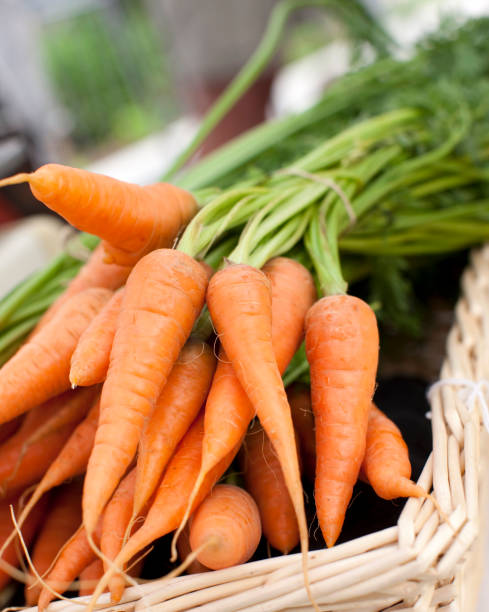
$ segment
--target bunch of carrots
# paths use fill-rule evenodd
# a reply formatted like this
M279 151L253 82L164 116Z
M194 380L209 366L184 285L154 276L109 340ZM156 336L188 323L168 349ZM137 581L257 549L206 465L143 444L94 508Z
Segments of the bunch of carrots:
M269 184L230 190L199 206L191 193L167 184L140 187L68 167L47 164L31 175L19 175L0 181L0 186L27 180L35 196L77 228L98 235L101 241L62 295L52 303L18 351L0 368L0 424L5 440L0 448L4 514L11 506L17 529L5 532L0 552L0 569L26 582L26 600L43 610L52 599L78 583L82 595L93 591L92 608L101 592L109 588L113 602L119 602L125 586L141 568L141 558L156 539L173 532L172 561L179 557L196 572L224 568L247 561L254 553L263 533L271 546L286 554L300 542L306 588L313 603L307 569L308 533L301 480L301 464L310 478L315 470L315 506L326 546L333 546L339 536L355 482L361 474L384 499L428 494L411 480L408 450L396 426L372 404L379 347L376 315L365 301L347 294L337 254L337 235L323 225L342 227L355 213L355 189L310 178L307 170L272 177ZM282 376L303 339L311 374L311 388L285 387ZM409 109L359 127L372 144L372 128L382 126L378 142L390 131L416 118ZM390 145L353 164L358 172L375 176L398 152ZM217 272L201 258L217 237L247 220L238 238L224 237L228 255L223 262L221 242L216 248L220 256ZM25 551L37 532L28 576L14 569L16 536L22 532ZM246 487L218 483L238 455ZM316 275L294 258L281 255L303 240Z
M0 517L0 580L5 584L11 576L26 583L26 600L42 609L69 589L92 595L89 610L107 588L114 603L120 601L125 585L137 582L142 560L156 539L173 533L171 561L182 560L178 571L208 571L246 562L254 553L263 534L270 546L285 554L301 545L305 589L314 605L307 565L309 543L301 478L315 478L315 509L327 547L338 540L355 482L361 477L384 499L429 495L411 480L410 454L397 427L372 403L379 351L377 316L368 303L348 292L349 283L366 274L364 255L425 255L459 249L488 239L489 200L484 195L489 177L487 146L481 142L473 165L464 152L474 148L474 124L465 100L445 89L440 104L387 105L386 112L358 119L291 162L223 188L199 185L199 165L179 181L142 187L53 163L0 181L0 187L27 181L36 198L79 230L88 259L82 266L72 251L17 287L0 304ZM246 67L209 116L188 154L258 72ZM271 50L288 13L307 0L282 3L272 18L262 49ZM246 137L232 146L227 168L237 168L247 155ZM17 570L16 538L20 539L30 570ZM279 133L273 125L260 131L262 151ZM371 86L379 76L378 65L359 78ZM308 370L310 386L295 383ZM244 476L238 487L232 474L237 470ZM255 61L264 67L260 48Z

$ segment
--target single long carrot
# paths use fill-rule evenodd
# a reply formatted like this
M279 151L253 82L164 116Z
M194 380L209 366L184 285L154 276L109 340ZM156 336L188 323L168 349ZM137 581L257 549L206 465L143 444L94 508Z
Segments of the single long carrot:
M101 559L96 559L86 567L80 574L79 579L80 580L79 597L92 595L98 582L102 577L104 573L104 567Z
M212 379L216 362L213 352L203 341L190 340L183 348L157 401L155 411L146 426L139 444L136 484L134 496L134 515L138 514L155 490L165 467L176 447L194 420L205 401Z
M239 381L224 351L221 349L219 360L205 408L205 432L204 436L201 469L190 498L188 508L181 525L175 535L175 542L189 515L189 508L207 472L215 466L238 442L245 434L248 426L254 415L254 408ZM312 277L305 267L290 258L278 257L267 262L263 269L270 283L271 292L272 344L280 374L284 372L297 349L303 336L305 315L317 297Z
M70 388L69 375L70 359L80 336L95 315L109 299L112 294L108 289L92 288L75 295L64 304L55 317L48 323L0 369L0 395L2 402L0 409L0 423L5 422L63 392Z
M123 295L123 289L116 292L95 317L81 336L71 358L70 372L69 376L72 386L88 386L103 382L106 376L110 358L110 354L116 330L118 317L120 313Z
M254 553L260 541L262 532L259 512L256 504L252 497L243 489L237 486L225 484L216 485L194 513L190 530L190 548L197 553L197 559L207 567L216 570L234 566L248 561Z
M133 515L133 505L136 480L136 469L134 468L120 483L105 510L103 518L100 545L101 551L105 557L112 561L117 557L123 546L127 530ZM109 588L112 603L119 603L125 587L125 581L122 574L115 574L109 582ZM132 521L132 533L138 528L146 514L142 509L136 521ZM110 565L104 564L105 572L109 569Z
M90 288L100 287L115 291L124 285L133 266L124 266L113 263L109 264L104 261L105 257L105 249L103 244L99 244L94 250L87 261L81 268L78 273L69 284L66 289L52 305L48 309L41 318L36 327L33 333L34 335L42 327L51 320L65 302L74 295Z
M82 487L80 482L75 482L62 488L51 501L49 511L36 540L32 555L32 561L38 573L42 576L47 572L62 547L76 531L81 521L81 499ZM41 586L31 573L33 584L26 585L24 593L27 605L32 606L36 604L41 590Z
M286 389L287 395L291 409L294 427L298 435L302 462L302 475L312 480L314 480L316 459L315 440L315 429L310 390L309 386L295 382Z
M345 515L365 452L368 417L375 385L379 345L379 339L376 318L372 310L364 301L350 295L333 295L320 299L310 310L306 318L306 354L310 365L312 404L315 419L317 460L316 464L315 499L318 519L327 546L333 546L341 531Z
M91 610L97 599L114 574L154 540L171 532L178 526L184 514L188 498L199 470L202 450L202 442L204 431L204 422L202 412L183 438L168 465L143 525L132 535L114 561L113 566L105 575L98 585L89 608ZM196 508L206 496L231 463L239 449L240 443L208 473L191 510Z
M22 530L22 537L28 547L34 539L39 527L44 519L48 500L46 496L36 504L35 508L31 513ZM10 537L12 529L11 507L12 505L17 515L19 509L18 496L14 496L0 502L0 543L2 547L6 539ZM17 548L15 540L13 537L5 548L2 555L1 560L9 564L14 567L18 566L20 562ZM11 576L2 569L0 572L0 589L2 589L11 581Z
M18 518L18 524L20 529L32 510L45 493L69 479L84 473L93 444L99 416L99 401L95 401L87 416L75 429L59 453L50 464L36 488ZM16 533L13 529L8 539L0 548L0 557L5 546L16 537ZM31 411L26 419L35 411Z
M28 182L34 196L48 207L62 216L71 224L79 229L100 236L105 242L104 247L113 262L124 265L133 265L140 257L157 248L170 247L181 229L197 211L197 204L191 194L175 186L165 183L143 186L128 183L88 171L55 164L46 164L30 174L19 174L0 181L0 186Z
M168 249L159 249L147 255L136 264L127 281L117 328L111 353L109 368L102 392L99 425L87 469L83 499L83 521L87 532L91 534L103 509L134 456L145 421L152 414L157 400L202 308L207 284L207 277L203 267L191 257L181 252Z
M61 594L65 591L80 573L96 559L96 554L89 543L83 526L76 532L63 549L44 581L46 583L42 588L38 601L38 611L43 612L55 596L46 585L55 591ZM100 520L93 535L94 541L98 547L99 543L102 521Z
M305 586L310 591L307 575L308 534L298 457L291 414L272 344L272 324L270 284L265 274L255 268L245 265L231 265L216 273L210 281L207 293L207 305L223 347L232 364L238 378L249 398L277 454L298 522L303 559Z
M260 514L263 533L270 545L287 555L299 542L299 533L297 521L292 503L288 492L278 458L268 437L259 423L255 421L250 428L246 437L240 456L241 464L247 489L251 494L258 506Z
M384 499L389 500L401 497L426 497L426 492L418 485L411 480L411 466L408 448L398 427L380 410L372 402L369 414L365 455L362 464L362 472L378 496Z

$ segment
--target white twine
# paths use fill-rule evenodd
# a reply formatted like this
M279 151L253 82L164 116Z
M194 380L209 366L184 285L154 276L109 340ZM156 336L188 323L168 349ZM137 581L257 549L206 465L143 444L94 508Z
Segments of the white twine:
M476 410L477 400L479 402L483 423L489 433L489 380L485 379L474 381L467 379L451 378L447 378L438 381L431 385L427 392L428 401L432 401L433 393L439 388L445 386L453 386L462 387L459 391L459 396L466 406L469 412ZM427 413L426 417L431 419L431 413Z

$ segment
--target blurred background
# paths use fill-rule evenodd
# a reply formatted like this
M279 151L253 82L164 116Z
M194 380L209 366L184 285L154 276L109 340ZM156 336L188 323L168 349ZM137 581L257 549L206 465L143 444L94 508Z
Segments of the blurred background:
M157 181L194 134L201 117L255 50L265 29L269 14L278 0L60 0L0 0L0 177L34 169L48 161L83 167L129 181L145 184ZM355 28L333 10L304 9L295 13L272 64L206 141L198 155L202 155L246 129L270 117L297 112L313 104L327 85L351 66L367 62L373 57L372 50L355 35ZM359 0L399 43L399 54L406 54L420 34L436 28L445 14L479 14L489 11L486 0ZM22 242L18 236L4 245L7 236L2 230L23 217L39 214L39 206L26 184L0 190L0 258L17 262L23 252L12 247ZM41 266L60 246L54 232L59 227L53 216L48 223L44 214L42 231L38 232L39 223L30 222L31 233L25 241L36 249L27 255L31 266ZM9 282L5 281L0 293L7 290Z

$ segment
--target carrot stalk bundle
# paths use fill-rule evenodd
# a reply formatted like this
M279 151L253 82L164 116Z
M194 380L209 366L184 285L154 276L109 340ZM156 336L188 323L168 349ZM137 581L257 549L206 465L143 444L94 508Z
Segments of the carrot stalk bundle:
M176 447L196 417L206 398L215 368L216 360L209 346L199 340L190 340L183 348L156 403L156 407L151 418L145 427L139 446L136 483L134 497L134 515L138 514L155 490L165 467Z
M102 392L100 408L100 418L94 445L87 468L83 498L83 522L88 534L92 533L104 507L133 458L146 419L151 416L157 400L202 308L207 284L207 276L202 266L192 258L182 252L166 249L159 249L147 255L136 264L127 282L110 359L109 368Z
M362 472L378 496L384 499L389 500L401 497L426 497L427 493L410 479L411 473L411 467L408 448L397 426L380 410L372 402L369 415L365 455L362 464Z
M245 434L248 426L254 415L253 406L238 379L225 353L222 349L205 408L205 430L200 471L190 498L184 518L174 537L172 559L175 559L175 543L189 515L189 509L207 472L233 448ZM272 335L272 344L280 373L284 372L298 347L303 335L304 319L307 311L314 301L316 294L312 276L301 264L289 258L278 257L267 262L263 269L270 283L271 291Z
M234 485L221 484L216 486L195 512L190 529L190 544L192 551L198 552L197 560L211 569L222 569L244 563L250 559L258 546L261 536L260 515L256 504L252 497L244 490Z
M2 399L2 406L0 410L0 423L5 422L43 402L69 389L69 362L81 334L112 294L108 289L92 288L75 295L65 303L54 318L47 324L0 369L0 395Z
M51 501L49 512L37 538L32 555L32 561L38 573L42 576L47 572L58 554L64 545L79 527L81 520L81 496L82 488L81 483L76 482L61 489ZM32 585L26 585L25 596L27 605L34 606L38 599L42 587L31 574L33 581Z
M140 258L151 251L163 247L170 247L181 229L195 213L197 208L196 202L190 193L166 183L160 183L143 187L84 170L53 164L46 164L30 174L20 174L0 181L0 186L28 182L34 196L48 207L62 216L71 224L81 230L100 236L104 241L104 249L112 262L122 265L132 265Z
M263 533L270 545L285 554L291 551L299 542L299 531L296 517L277 456L267 436L256 420L248 431L240 456L246 487L258 505L262 525Z
M71 358L69 378L72 386L88 386L103 382L106 376L110 358L110 354L115 334L123 296L123 290L116 292L95 317L81 336Z

